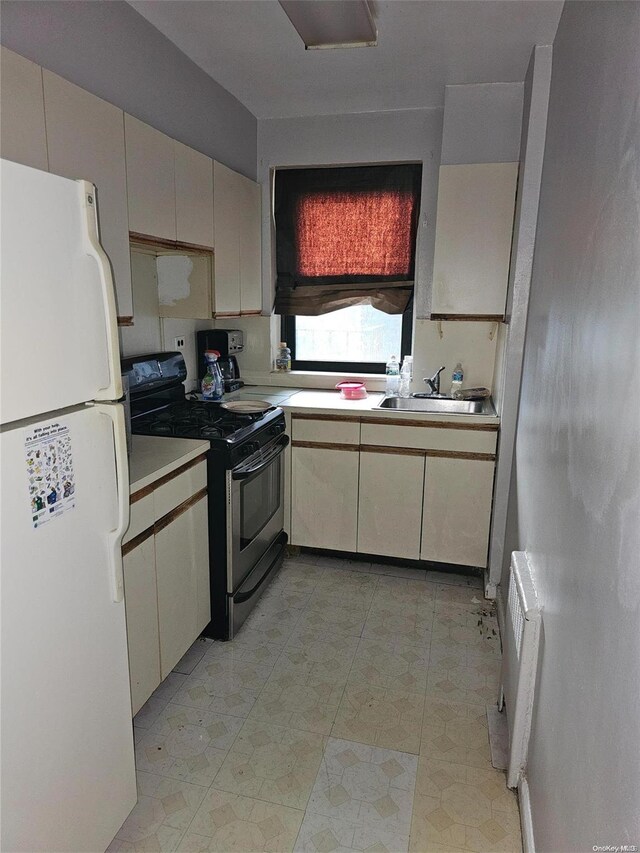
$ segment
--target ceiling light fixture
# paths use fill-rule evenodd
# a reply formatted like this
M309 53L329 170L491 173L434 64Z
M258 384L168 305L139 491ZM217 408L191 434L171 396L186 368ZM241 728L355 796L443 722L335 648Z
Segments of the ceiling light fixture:
M302 39L307 50L318 49L364 47L377 46L377 31L369 0L279 0L281 6Z

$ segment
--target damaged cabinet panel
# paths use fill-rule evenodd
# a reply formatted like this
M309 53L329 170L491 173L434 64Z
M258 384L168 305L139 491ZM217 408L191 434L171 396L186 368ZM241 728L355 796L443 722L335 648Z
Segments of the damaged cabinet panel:
M158 288L159 316L186 319L211 319L214 315L213 273L213 259L211 253L202 253L158 250L156 259Z

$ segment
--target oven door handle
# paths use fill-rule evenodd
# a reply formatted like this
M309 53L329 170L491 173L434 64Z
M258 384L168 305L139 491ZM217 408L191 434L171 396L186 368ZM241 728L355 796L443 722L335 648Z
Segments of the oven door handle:
M275 447L274 451L270 453L257 464L247 468L239 468L232 471L232 480L241 480L246 479L260 472L268 467L284 450L289 444L290 440L288 435L282 435L274 443Z

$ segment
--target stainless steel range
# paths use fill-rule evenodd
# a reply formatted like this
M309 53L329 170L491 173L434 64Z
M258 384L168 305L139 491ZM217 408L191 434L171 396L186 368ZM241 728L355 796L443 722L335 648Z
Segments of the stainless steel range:
M232 639L279 568L287 539L284 530L284 449L289 444L283 411L275 406L262 414L240 415L222 408L220 404L188 399L185 394L186 367L181 353L156 353L123 359L122 372L128 378L131 410L131 431L136 434L207 439L211 443L208 455L209 533L211 607L212 619L203 634L218 639Z

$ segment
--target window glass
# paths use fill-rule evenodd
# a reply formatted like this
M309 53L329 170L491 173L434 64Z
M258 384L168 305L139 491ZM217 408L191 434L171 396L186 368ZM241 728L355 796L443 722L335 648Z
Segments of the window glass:
M295 359L302 361L363 362L386 362L393 353L400 358L403 315L389 315L369 305L355 305L319 316L299 316L295 318Z

